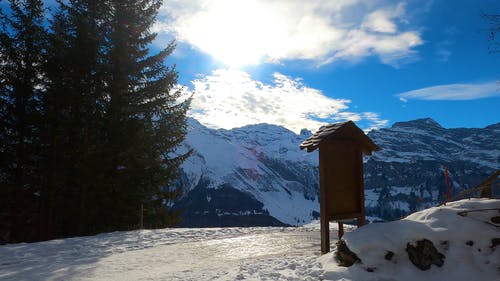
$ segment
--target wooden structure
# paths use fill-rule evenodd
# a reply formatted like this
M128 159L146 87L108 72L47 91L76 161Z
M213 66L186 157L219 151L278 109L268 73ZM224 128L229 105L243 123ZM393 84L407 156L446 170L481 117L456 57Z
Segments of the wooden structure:
M493 190L494 182L500 178L500 170L496 170L493 174L489 176L486 180L474 188L475 190L479 190L481 191L480 196L482 198L493 198Z
M343 233L342 220L357 218L359 227L365 223L364 189L363 182L363 154L371 155L372 151L380 150L365 133L351 121L347 122L337 123L321 127L316 133L301 143L300 148L311 152L319 148L320 197L321 244L321 250L323 254L330 251L329 222L333 220L339 221L339 239Z

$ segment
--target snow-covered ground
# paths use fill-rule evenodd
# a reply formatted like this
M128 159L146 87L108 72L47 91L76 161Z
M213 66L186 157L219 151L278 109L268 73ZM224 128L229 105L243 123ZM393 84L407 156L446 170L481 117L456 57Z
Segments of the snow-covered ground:
M212 228L147 230L102 234L90 237L82 237L27 244L17 244L0 246L0 280L180 280L318 280L323 272L317 259L320 249L319 230L316 225L311 227L289 228Z
M333 253L320 256L320 238L318 223L295 228L224 228L147 230L102 234L90 237L81 237L26 244L25 243L0 246L0 280L229 280L454 280L500 280L500 246L492 247L492 239L500 237L499 225L491 221L492 217L499 216L500 200L482 200L472 199L452 203L416 213L401 221L368 225L356 231L347 230L345 237L346 243L360 257L361 262L349 267L338 267ZM409 260L404 248L408 242L413 243L425 237L435 243L439 251L446 256L443 267L432 266L428 271L418 270ZM336 224L331 223L332 244L335 244ZM387 251L394 252L394 257L389 261L383 258ZM460 217L457 212L474 210Z

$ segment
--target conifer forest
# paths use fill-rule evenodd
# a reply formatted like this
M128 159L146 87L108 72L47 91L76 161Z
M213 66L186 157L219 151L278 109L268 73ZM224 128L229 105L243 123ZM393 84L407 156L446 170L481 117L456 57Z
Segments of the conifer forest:
M184 98L177 86L178 73L175 66L168 66L168 58L176 47L173 41L164 49L157 51L151 45L156 35L150 31L162 2L158 0L59 0L49 8L40 0L10 0L8 9L1 10L0 18L0 242L40 241L54 238L94 234L108 231L164 227L178 221L178 215L168 209L169 203L180 195L181 189L175 185L176 172L189 153L179 154L177 149L186 134L186 116L190 99Z

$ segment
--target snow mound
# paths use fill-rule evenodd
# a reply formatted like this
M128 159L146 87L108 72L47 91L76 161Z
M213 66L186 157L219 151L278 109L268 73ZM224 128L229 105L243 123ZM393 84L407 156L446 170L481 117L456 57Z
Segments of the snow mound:
M325 270L324 276L326 280L453 280L500 280L500 233L499 229L500 205L500 199L465 199L415 213L399 221L371 224L346 234L344 240L349 249L357 255L361 261L349 267L338 266L335 260L335 249L330 253L319 258ZM444 263L441 267L433 265L427 270L422 270L416 267L409 258L407 247L416 245L425 239L431 241L438 252L444 255Z

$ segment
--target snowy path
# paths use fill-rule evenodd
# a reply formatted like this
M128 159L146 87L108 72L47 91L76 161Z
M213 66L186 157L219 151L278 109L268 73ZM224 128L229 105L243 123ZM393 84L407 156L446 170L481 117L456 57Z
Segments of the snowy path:
M0 247L0 280L318 280L323 272L318 260L320 244L318 227L301 227L299 228L233 228L148 230L125 232L118 232L93 236L50 241L32 244L14 244Z
M333 252L320 257L320 244L319 223L313 223L305 227L289 228L208 228L147 230L109 233L88 237L81 237L26 244L0 245L0 281L35 280L101 280L112 281L145 280L194 281L223 280L309 280L378 281L382 280L431 281L445 280L466 281L474 280L491 281L500 280L500 222L500 199L465 199L417 212L401 220L380 224L370 224L355 231L346 225L345 242L362 260L350 267L340 267L335 260ZM433 265L423 272L411 262L407 251L408 243L415 245L424 239L431 241L443 260L440 265ZM336 224L331 223L332 246L335 242ZM388 252L392 252L392 256L388 258Z

